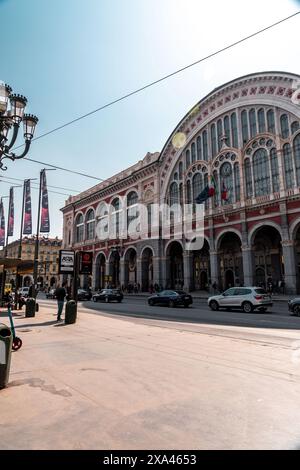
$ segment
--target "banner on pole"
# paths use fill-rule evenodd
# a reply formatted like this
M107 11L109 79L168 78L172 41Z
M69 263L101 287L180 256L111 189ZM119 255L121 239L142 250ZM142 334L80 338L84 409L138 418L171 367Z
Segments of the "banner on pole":
M0 246L4 246L5 244L5 218L3 202L2 198L1 197L0 204Z
M45 233L46 231L46 233L50 232L49 208L48 201L48 194L46 178L46 173L44 169L42 172L41 178L42 190L41 195L42 199L41 210L41 219L40 232Z
M31 189L30 180L25 180L24 183L24 216L23 233L24 235L28 235L32 234L32 216L31 195Z
M9 203L8 222L8 229L7 236L11 237L12 235L13 237L14 227L14 188L12 187L10 188Z

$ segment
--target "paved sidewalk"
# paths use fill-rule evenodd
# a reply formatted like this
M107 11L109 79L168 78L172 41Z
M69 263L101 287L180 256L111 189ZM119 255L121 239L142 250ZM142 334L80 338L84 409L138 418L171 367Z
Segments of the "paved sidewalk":
M0 449L195 449L296 448L300 439L300 410L298 405L300 390L299 365L292 362L293 345L300 340L299 331L246 328L164 322L136 319L120 319L91 314L84 307L80 308L77 324L68 326L55 323L55 303L52 308L41 306L36 318L25 318L19 314L15 318L17 333L23 340L23 348L13 353L9 387L0 392Z

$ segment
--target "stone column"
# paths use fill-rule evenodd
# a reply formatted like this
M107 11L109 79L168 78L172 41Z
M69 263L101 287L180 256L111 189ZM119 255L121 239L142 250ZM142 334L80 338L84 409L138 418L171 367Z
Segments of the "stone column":
M164 257L160 258L160 280L159 284L161 284L163 289L167 288L166 287L167 281L167 264L169 263L169 259L165 258L167 257Z
M246 246L242 248L243 269L244 281L244 286L253 286L254 280L254 275L253 277L254 272L253 253L250 246Z
M153 268L153 284L157 283L159 284L161 283L160 274L160 258L156 256L152 258Z
M218 256L217 251L210 250L210 264L211 282L211 286L215 283L216 283L218 287L219 283L219 275Z
M95 290L96 288L97 270L97 266L98 268L96 260L98 258L96 258L93 263L93 267L92 280L92 287L91 285L92 290ZM100 265L99 268L100 270Z
M291 240L283 240L282 243L283 260L284 264L284 269L285 293L290 295L297 293L297 283L296 274L295 255L294 242Z
M137 259L136 264L137 262L136 267L137 271L136 274L136 281L138 285L139 283L142 288L142 261L141 259Z
M192 265L193 261L193 257L192 253L189 251L184 253L183 257L184 271L184 289L189 292L192 288L192 284L193 270Z
M123 286L127 287L125 285L125 260L121 258L120 261L120 265L119 263L120 270L119 279L121 287Z

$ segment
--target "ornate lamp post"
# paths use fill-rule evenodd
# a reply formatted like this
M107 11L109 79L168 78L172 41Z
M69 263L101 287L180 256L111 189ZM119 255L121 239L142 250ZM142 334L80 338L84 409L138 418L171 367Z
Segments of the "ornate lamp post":
M7 168L3 163L3 159L9 159L13 161L17 159L21 159L25 157L29 150L30 146L38 119L36 116L29 114L24 114L27 100L24 96L16 94L12 94L12 89L7 85L0 82L0 170L6 170ZM21 122L23 122L23 132L25 143L24 151L17 156L12 150L17 138Z

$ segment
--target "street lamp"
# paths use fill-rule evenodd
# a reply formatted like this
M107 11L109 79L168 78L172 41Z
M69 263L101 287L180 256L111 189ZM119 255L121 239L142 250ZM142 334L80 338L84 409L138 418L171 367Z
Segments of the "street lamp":
M25 114L25 108L28 100L23 96L18 94L12 94L12 90L10 86L0 82L0 170L6 170L7 168L3 163L4 159L14 160L24 158L28 153L38 119L36 116L29 114ZM23 122L23 132L25 143L24 151L19 155L17 155L13 152L11 150L17 139L21 122Z

